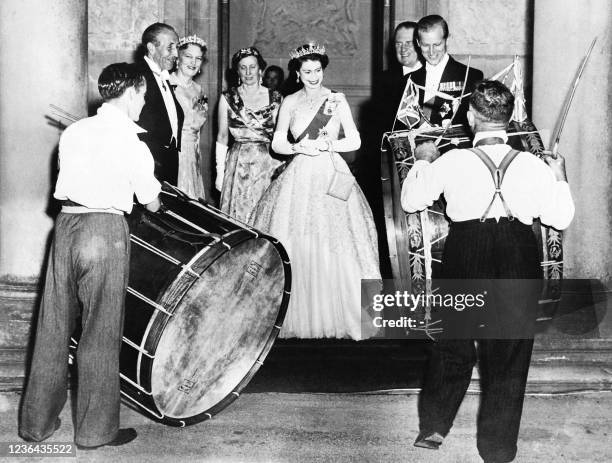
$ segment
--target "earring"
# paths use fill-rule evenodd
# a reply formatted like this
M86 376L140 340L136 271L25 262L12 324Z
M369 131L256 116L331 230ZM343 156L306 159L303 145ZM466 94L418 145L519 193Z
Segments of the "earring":
M296 74L296 83L299 83L300 82L300 78L299 74Z
M238 77L238 85L239 87L242 83L241 79L242 78Z

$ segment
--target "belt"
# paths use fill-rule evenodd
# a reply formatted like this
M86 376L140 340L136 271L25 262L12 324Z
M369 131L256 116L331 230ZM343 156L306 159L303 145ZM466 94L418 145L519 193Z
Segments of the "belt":
M456 230L460 230L471 229L486 226L506 226L511 225L511 226L520 228L521 227L531 228L531 225L527 225L523 223L518 220L512 220L507 217L503 216L498 219L493 218L489 218L482 221L479 219L472 219L463 221L451 222L449 226Z
M62 206L61 211L65 213L79 214L88 213L107 213L119 215L124 215L124 212L118 209L112 208L92 208L82 205L71 200L68 199L60 201Z

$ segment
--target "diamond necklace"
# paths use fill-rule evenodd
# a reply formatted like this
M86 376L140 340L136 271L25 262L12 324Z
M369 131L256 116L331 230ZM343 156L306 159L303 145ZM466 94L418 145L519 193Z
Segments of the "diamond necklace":
M303 98L309 110L310 110L314 109L317 104L321 99L323 92L321 91L320 90L318 95L314 97L308 97L308 96L304 90L302 89Z

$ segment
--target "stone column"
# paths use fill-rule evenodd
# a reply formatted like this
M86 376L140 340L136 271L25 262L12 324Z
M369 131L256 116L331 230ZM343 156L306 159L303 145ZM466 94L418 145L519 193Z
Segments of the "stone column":
M601 280L608 288L612 289L612 238L611 234L612 216L612 116L609 109L612 102L612 62L611 57L612 3L606 0L592 0L581 2L569 0L538 0L535 4L533 118L538 128L554 129L563 101L581 61L593 37L599 37L578 89L563 132L559 150L566 158L568 175L576 206L576 217L564 236L565 264L565 276L571 278L588 278Z
M50 231L53 223L48 211L57 164L56 151L61 130L49 120L50 104L54 104L79 117L87 115L87 2L80 0L59 0L41 2L36 0L3 0L0 4L0 160L0 350L6 347L25 348L38 280L41 273Z

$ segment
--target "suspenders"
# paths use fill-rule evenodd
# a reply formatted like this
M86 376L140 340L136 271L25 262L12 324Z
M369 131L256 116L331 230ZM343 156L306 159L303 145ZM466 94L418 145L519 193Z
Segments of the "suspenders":
M510 164L519 153L517 150L511 149L505 156L498 167L496 167L492 160L480 149L476 147L471 149L470 150L480 158L482 162L486 165L492 175L495 187L495 191L490 203L480 219L481 223L485 221L495 200L496 196L499 196L507 216L510 221L514 220L514 216L512 214L505 201L501 192L501 187L506 170Z

